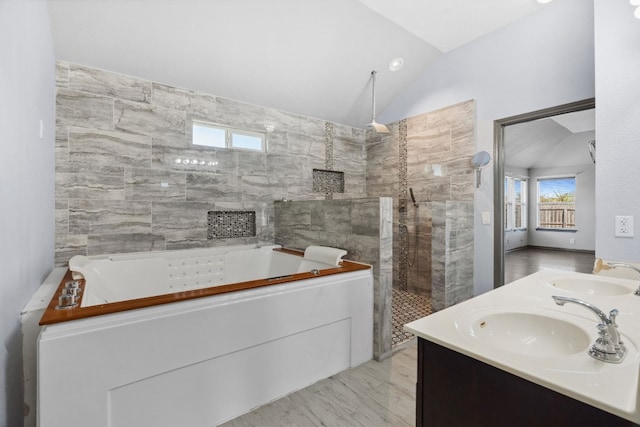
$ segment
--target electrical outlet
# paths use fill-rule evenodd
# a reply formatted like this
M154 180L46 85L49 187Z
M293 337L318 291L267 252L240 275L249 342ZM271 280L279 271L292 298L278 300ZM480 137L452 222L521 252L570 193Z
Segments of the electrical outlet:
M633 222L633 216L615 216L615 231L614 236L619 237L634 237Z

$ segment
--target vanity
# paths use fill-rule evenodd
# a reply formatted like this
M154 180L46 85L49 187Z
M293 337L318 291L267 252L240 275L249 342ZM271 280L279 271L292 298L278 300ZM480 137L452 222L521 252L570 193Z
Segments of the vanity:
M639 371L640 367L640 297L633 295L639 281L553 270L544 270L464 302L405 325L404 329L418 336L418 361L416 405L416 426L608 426L636 426L640 421ZM588 353L605 349L604 358L613 357L611 361L599 360ZM622 358L615 355L621 348L626 349ZM620 335L609 340L609 332Z

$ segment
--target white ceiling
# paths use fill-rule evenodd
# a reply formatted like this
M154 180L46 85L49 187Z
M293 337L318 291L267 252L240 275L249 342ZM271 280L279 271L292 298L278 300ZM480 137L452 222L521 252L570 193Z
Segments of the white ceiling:
M48 0L56 55L59 59L250 103L363 128L371 120L371 70L378 70L376 90L377 112L383 111L396 96L444 53L544 7L534 0L309 0ZM395 57L404 57L405 65L401 70L393 73L387 70L388 63Z
M522 169L551 168L586 165L593 164L588 149L588 142L595 139L595 109L590 109L508 126L505 129L505 169L512 171L516 168Z

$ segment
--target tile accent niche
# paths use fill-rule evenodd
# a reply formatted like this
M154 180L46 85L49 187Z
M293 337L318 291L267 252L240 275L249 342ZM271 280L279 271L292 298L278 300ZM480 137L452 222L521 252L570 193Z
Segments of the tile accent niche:
M75 254L87 255L187 248L274 241L274 199L307 200L324 199L326 195L313 192L313 169L332 169L344 171L344 193L335 194L335 198L356 198L365 196L365 130L218 97L214 95L171 86L75 64L58 61L56 68L56 265L63 265ZM265 132L267 124L275 129L267 135L268 152L262 153L192 146L191 141L191 121L197 119L255 132ZM257 220L255 236L208 239L208 211L256 211ZM176 159L197 159L199 164L177 164Z
M246 237L252 237L256 235L256 215L254 211L208 211L208 230L207 239L220 239Z

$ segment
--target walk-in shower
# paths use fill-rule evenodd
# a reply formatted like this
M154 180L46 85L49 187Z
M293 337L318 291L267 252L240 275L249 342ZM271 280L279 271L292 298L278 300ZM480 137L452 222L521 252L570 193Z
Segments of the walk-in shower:
M403 331L402 326L407 323L425 316L431 313L431 301L430 294L418 292L416 284L421 280L427 280L427 277L420 277L420 264L430 264L430 259L421 259L426 257L428 252L422 248L422 256L419 256L420 249L421 223L420 205L417 201L412 186L408 192L414 209L412 213L413 219L413 230L407 224L407 207L409 203L401 204L400 213L401 220L399 226L399 232L401 236L400 243L401 260L399 268L404 270L405 274L401 275L402 279L393 289L392 302L392 347L400 346L413 338L413 334ZM430 233L424 232L425 239ZM422 287L427 288L425 283Z

